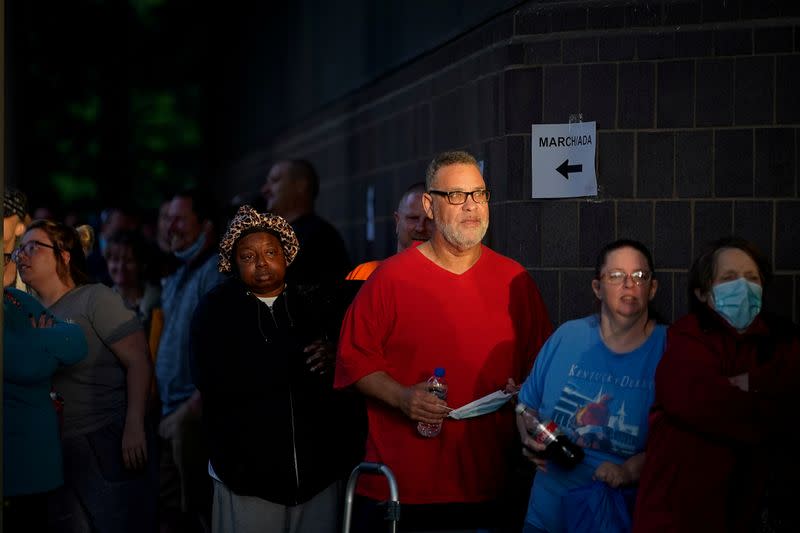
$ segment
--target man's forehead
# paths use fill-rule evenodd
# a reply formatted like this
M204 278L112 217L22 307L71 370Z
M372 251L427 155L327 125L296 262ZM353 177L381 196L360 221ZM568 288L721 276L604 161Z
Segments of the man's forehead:
M409 193L405 196L399 207L399 211L403 213L424 212L422 201L423 193L419 191Z
M437 188L449 190L472 190L479 188L485 187L485 183L479 169L475 165L458 163L442 167L436 172L434 183Z
M191 198L187 197L176 197L170 202L168 210L169 215L173 216L188 215L193 213L193 202Z
M277 163L271 167L268 173L267 178L273 181L277 181L289 175L289 162L281 162Z

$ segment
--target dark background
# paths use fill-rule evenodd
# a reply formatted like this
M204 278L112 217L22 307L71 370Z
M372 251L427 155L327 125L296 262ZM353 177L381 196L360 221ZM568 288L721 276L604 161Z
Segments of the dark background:
M322 179L318 210L339 228L355 261L386 257L395 250L392 211L404 187L423 178L428 160L442 149L467 149L482 161L493 194L488 245L524 264L536 279L556 324L591 311L590 283L595 254L608 240L636 237L652 249L661 286L655 304L668 321L686 312L686 270L707 241L734 232L758 243L776 268L775 284L766 291L767 305L785 316L800 318L800 211L798 188L800 141L800 2L793 0L620 0L438 1L262 2L255 4L144 0L124 2L78 0L62 3L10 0L7 5L7 181L24 189L37 201L54 201L71 208L94 209L120 201L154 207L165 189L196 181L213 188L221 204L238 192L257 191L269 163L282 157L304 157L316 164ZM597 122L597 198L531 200L531 123L564 123L575 112ZM374 190L376 238L367 241L367 191Z
M165 191L191 183L207 184L229 197L239 191L229 181L232 169L252 152L266 149L270 142L290 125L480 23L515 2L356 0L333 2L310 0L283 2L216 2L185 0L78 0L67 2L7 0L6 34L8 65L7 85L8 183L25 189L34 205L44 203L83 211L121 203L155 208ZM269 162L260 157L258 161L263 168Z

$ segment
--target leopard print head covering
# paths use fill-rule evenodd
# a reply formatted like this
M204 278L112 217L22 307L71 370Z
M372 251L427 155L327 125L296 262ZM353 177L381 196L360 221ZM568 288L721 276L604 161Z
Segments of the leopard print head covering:
M288 267L293 261L299 250L299 243L293 229L285 219L279 216L266 213L259 213L249 205L243 205L238 211L232 220L219 246L219 271L223 273L230 273L232 268L231 258L234 246L244 231L255 229L269 230L278 235Z

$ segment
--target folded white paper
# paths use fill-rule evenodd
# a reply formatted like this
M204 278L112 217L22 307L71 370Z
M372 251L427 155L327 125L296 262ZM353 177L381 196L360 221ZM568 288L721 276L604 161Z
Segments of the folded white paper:
M501 390L499 390L490 394L478 399L448 413L448 417L456 419L462 419L474 417L490 413L499 409L511 398L518 393L509 394Z

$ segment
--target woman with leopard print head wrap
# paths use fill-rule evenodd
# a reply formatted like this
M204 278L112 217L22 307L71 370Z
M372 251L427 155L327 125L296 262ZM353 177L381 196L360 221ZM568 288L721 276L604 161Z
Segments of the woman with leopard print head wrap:
M283 218L244 206L239 209L220 244L219 270L231 277L201 300L192 322L192 350L196 383L203 397L203 421L208 437L210 456L209 473L215 480L212 526L215 532L283 531L310 532L336 532L341 508L342 481L362 456L364 440L364 413L357 397L346 392L335 392L332 386L335 345L344 309L333 287L297 287L285 284L286 267L294 260L299 248L293 229Z

